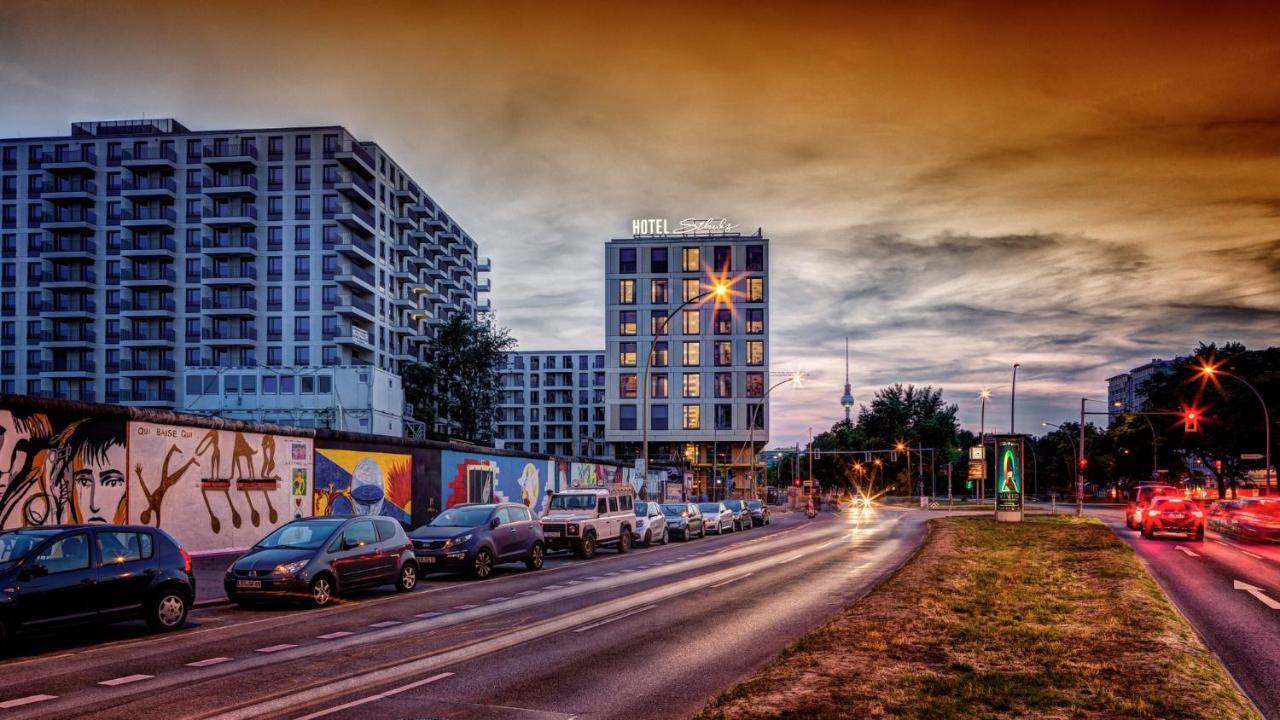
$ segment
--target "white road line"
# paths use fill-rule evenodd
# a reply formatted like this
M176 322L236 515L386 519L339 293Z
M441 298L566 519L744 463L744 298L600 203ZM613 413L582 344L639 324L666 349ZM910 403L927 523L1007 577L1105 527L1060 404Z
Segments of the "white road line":
M818 549L824 548L832 544L835 541L827 541L817 546L817 550Z
M1239 551L1245 554L1256 559L1265 559L1264 556L1253 553L1242 549Z
M508 596L502 596L498 597L491 598L486 601L489 603L493 603L506 601L512 599Z
M98 682L99 685L112 687L131 683L139 681L153 678L153 675L139 674L135 674Z
M318 639L329 640L349 636L353 634L351 631L337 631L317 636Z
M606 573L606 577L611 577L616 576L620 573L616 572Z
M228 657L215 657L188 663L185 665L189 667L205 667L223 663L232 660Z
M525 596L525 597L538 594L541 591L537 590L526 590L516 594L519 596Z
M389 697L452 676L452 672L445 672L427 678L363 698L297 718L297 720L311 720Z
M427 612L421 613L414 615L415 618L425 619L430 618L437 617L443 614L443 613L436 611L431 611Z
M755 573L748 573L743 575L726 580L709 586L711 588L718 588L738 581L749 577Z
M589 576L585 578L585 580L590 581L598 580L602 579L602 576L595 575L597 576Z
M297 647L297 645L293 644L281 643L283 644L279 644L256 649L255 651L261 653L272 653Z
M381 628L390 627L402 624L402 621L398 620L388 620L386 621L382 621L368 625L373 628Z
M58 696L43 694L37 694L0 702L0 709L8 709L21 706L45 701L58 698Z
M781 562L788 563L797 560L803 557L805 553L799 553L795 555L788 558Z
M1180 545L1176 545L1174 549L1182 552L1187 555L1191 557L1199 557L1199 554L1192 551L1190 549Z
M453 609L460 610L467 610L476 608L479 605L469 604L463 604L465 605L453 606Z
M653 604L645 607L636 609L575 629L573 632L578 633L584 632L640 613L655 608L657 604Z
M554 590L561 589L565 586L557 584L545 586L541 590Z
M583 581L577 580L571 580L566 582L566 585L578 585L583 584Z

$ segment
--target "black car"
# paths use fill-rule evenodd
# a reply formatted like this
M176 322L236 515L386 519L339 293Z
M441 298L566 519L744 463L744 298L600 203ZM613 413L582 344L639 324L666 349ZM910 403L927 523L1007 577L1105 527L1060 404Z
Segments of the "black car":
M688 540L695 537L705 537L706 532L702 515L696 504L680 502L682 503L668 503L660 505L662 512L666 519L668 530L673 536L682 541Z
M488 578L495 564L522 562L531 570L541 569L544 561L545 547L541 524L533 519L528 508L521 504L502 503L498 504L465 504L448 509L433 519L431 523L412 531L411 536L417 561L424 571L438 570L467 573L479 579Z
M734 514L734 530L744 530L753 527L752 514L745 500L726 500L722 503Z
M750 511L753 525L758 526L770 525L771 521L771 517L769 509L762 501L752 499L745 502Z
M225 592L231 600L242 605L265 599L301 599L316 607L326 606L335 595L358 588L394 584L398 591L405 592L415 588L418 569L409 539L398 522L390 518L376 516L332 517L297 519L278 528L231 564L224 579Z
M15 634L74 624L143 618L154 631L170 631L182 627L195 597L195 582L190 557L164 530L143 526L94 524L29 528L0 532L0 647Z

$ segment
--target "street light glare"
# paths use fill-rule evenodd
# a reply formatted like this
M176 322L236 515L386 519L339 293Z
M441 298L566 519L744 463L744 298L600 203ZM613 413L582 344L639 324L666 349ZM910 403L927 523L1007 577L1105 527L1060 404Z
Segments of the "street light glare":
M727 297L729 289L728 285L722 282L718 282L714 284L713 294L719 299L723 299Z
M991 398L991 393L989 389L983 388L980 392L980 399L986 400Z

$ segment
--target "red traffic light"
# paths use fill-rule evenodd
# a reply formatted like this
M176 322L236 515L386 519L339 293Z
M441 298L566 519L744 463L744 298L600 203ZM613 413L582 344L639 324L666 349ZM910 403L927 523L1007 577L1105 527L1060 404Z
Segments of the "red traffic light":
M1079 458L1079 466L1081 470L1087 469L1088 465L1088 458Z
M1184 426L1185 432L1191 433L1198 432L1198 427L1199 417L1197 413L1193 411L1186 411L1184 419Z
M801 481L799 478L795 478L797 479L794 479L793 484L796 488L801 486Z

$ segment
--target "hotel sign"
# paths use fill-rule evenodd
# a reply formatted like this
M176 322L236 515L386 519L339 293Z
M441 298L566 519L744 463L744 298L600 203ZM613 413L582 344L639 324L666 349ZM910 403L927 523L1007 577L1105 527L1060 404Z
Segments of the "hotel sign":
M651 218L649 219L633 219L632 224L632 231L634 236L673 236L715 234L726 234L734 232L739 226L731 223L725 218L687 218L679 221L678 225L674 230L670 228L668 220L664 218Z

